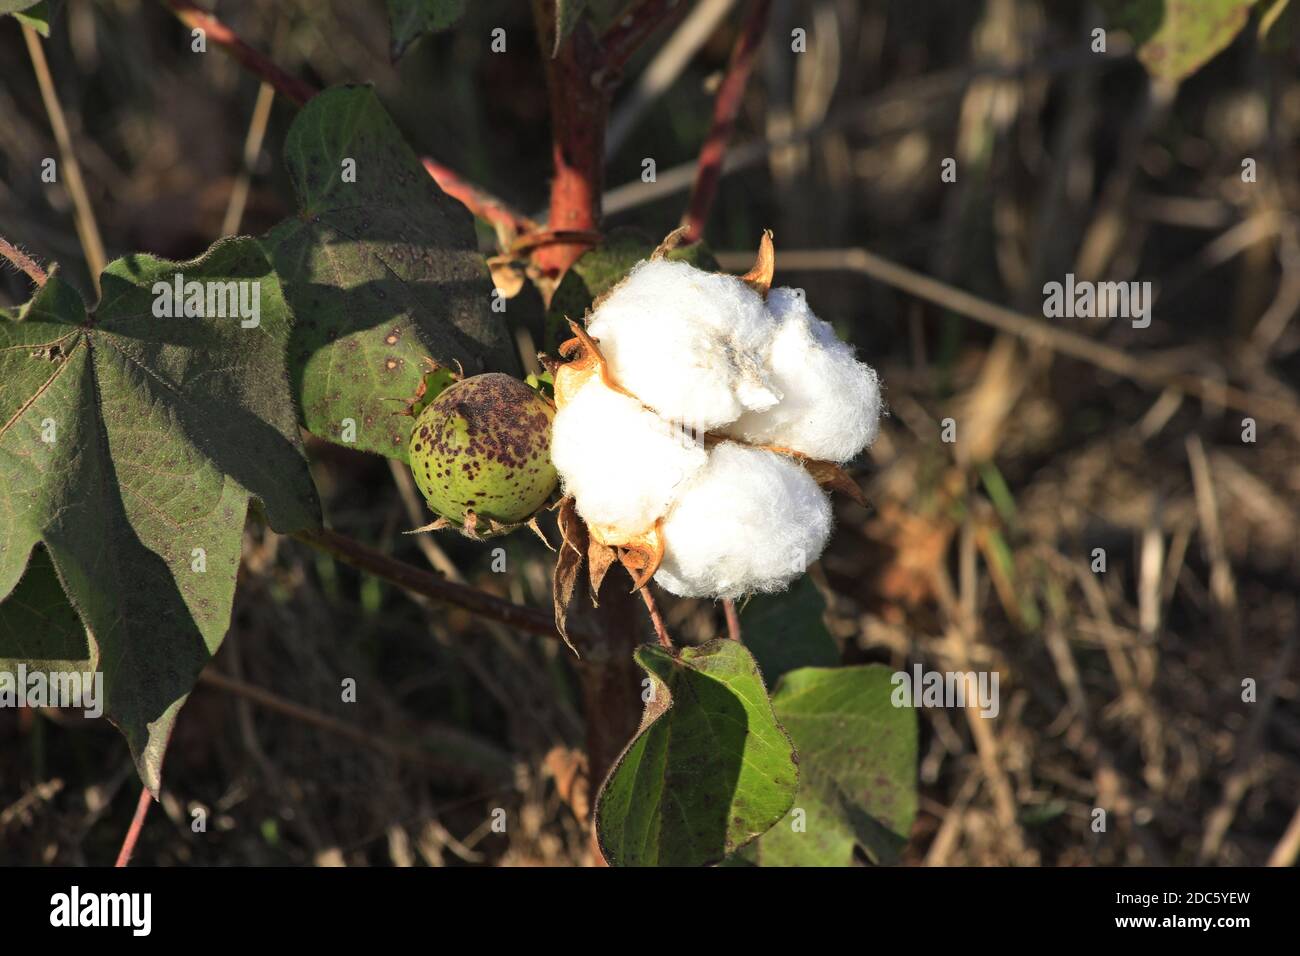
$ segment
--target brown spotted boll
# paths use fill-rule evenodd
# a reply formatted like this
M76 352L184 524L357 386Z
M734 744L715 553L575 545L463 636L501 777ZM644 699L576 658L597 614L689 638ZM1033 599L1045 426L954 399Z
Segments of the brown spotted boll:
M551 425L555 407L526 384L502 373L486 373L459 381L446 388L418 415L410 442L409 459L415 481L432 511L455 525L484 532L495 525L513 525L527 520L544 504L556 486L557 476L549 455Z

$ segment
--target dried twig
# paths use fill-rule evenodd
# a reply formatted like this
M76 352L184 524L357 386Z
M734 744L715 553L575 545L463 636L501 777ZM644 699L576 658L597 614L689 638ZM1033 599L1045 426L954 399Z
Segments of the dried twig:
M96 296L100 289L100 274L108 263L98 227L72 143L64 114L58 100L53 81L39 36L31 26L24 24L22 28L43 101L59 151L67 188L74 205L76 226Z
M1209 377L1185 373L1156 358L1127 352L991 302L859 248L781 251L778 265L788 271L841 270L863 274L956 313L1143 384L1174 389L1212 403L1218 403L1263 420L1283 424L1300 433L1300 407L1286 399L1244 390ZM732 270L747 268L752 253L719 252L716 256L722 268Z
M658 607L648 582L639 590L647 609L658 640L661 646L670 651L674 650L673 645Z

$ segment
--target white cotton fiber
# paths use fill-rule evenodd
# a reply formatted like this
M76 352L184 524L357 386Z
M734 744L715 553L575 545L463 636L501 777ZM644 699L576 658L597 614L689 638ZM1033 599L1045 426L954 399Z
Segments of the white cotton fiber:
M763 365L776 325L757 292L736 277L706 272L680 262L655 260L639 263L594 312L586 330L596 339L616 381L665 418L706 430L733 422L746 411L770 408L781 398Z
M550 456L568 494L573 494L578 512L589 525L607 535L636 535L648 530L665 514L683 483L706 464L707 453L699 442L663 420L635 400L607 387L597 374L589 379L555 415L552 432Z
M723 431L751 443L782 446L817 459L846 462L874 440L881 411L881 394L876 371L856 360L853 348L837 338L831 326L814 315L806 303L802 289L776 288L770 290L766 307L779 326L765 357L770 381L782 397L779 403L766 409L748 411Z
M821 554L831 532L832 518L829 500L806 470L791 458L725 441L710 450L708 464L684 487L663 526L666 553L654 579L669 592L686 597L738 597L748 593L781 590Z

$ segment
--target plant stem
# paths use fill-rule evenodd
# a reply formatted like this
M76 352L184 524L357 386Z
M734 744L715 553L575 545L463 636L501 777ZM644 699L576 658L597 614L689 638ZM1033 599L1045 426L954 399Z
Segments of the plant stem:
M191 28L202 30L206 35L206 39L225 50L247 69L264 80L297 105L302 106L318 92L316 88L284 71L263 54L250 46L236 33L214 15L190 0L163 0L179 20Z
M153 796L146 785L142 789L131 824L125 836L115 863L115 868L122 868L126 867L133 853L150 806L153 801Z
M46 272L35 259L0 236L0 254L10 261L13 265L28 276L36 286L43 287L48 277Z
M695 178L686 213L681 222L689 229L684 240L694 242L702 238L704 227L717 192L725 153L767 23L771 0L752 0L746 19L733 47L724 78L716 96L711 128L700 151Z
M503 226L518 234L534 232L540 228L538 223L484 190L468 182L448 167L429 157L425 156L420 159L426 170L444 192L458 200L477 216L495 226Z
M740 622L737 610L733 599L728 598L723 600L724 613L725 615L729 638L736 641L741 641L742 635Z
M382 578L409 592L464 609L480 617L501 623L520 631L559 640L551 613L519 605L463 584L458 584L389 556L365 544L328 529L313 529L294 533L292 537L328 554L349 565ZM580 627L576 632L571 628L571 635L589 640L592 636Z
M558 233L597 233L600 227L604 169L604 139L610 95L600 76L601 56L588 20L582 18L553 58L546 52L553 48L556 0L534 0L534 11L545 64L552 126L552 154L554 169L550 198L548 227ZM559 241L536 248L532 259L548 279L555 281L593 244L589 241Z
M641 594L660 645L671 652L674 648L648 582L641 590Z

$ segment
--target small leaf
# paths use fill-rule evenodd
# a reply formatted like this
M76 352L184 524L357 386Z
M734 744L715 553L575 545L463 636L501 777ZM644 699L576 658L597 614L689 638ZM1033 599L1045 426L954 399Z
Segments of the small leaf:
M465 13L466 0L387 0L391 34L391 57L395 61L402 56L411 43L424 34L444 30L455 24Z
M115 261L102 273L102 301L90 318L79 295L55 273L21 311L0 311L0 544L0 601L15 590L36 544L42 543L89 635L89 660L105 674L106 716L124 733L143 781L156 792L166 743L175 715L228 628L242 535L251 496L260 497L273 528L287 533L319 523L319 506L299 437L283 361L291 320L276 278L253 239L219 241L201 259L179 264L141 255ZM243 289L246 303L258 302L257 324L246 326L240 317L158 317L153 311L178 274L213 291ZM27 610L7 600L0 608L11 636ZM25 651L11 640L0 641L0 667ZM196 570L196 549L201 549L203 571Z
M1138 57L1152 76L1179 82L1194 73L1232 42L1247 23L1250 10L1257 0L1107 0L1105 5L1115 26L1128 30L1138 45Z
M586 7L586 0L556 0L555 5L556 10L555 39L551 55L554 57L558 55L559 49L577 25Z
M776 594L756 595L743 606L741 613L741 627L744 643L756 658L767 680L773 684L787 672L804 666L833 667L840 662L840 652L824 622L825 601L811 578L805 575L794 582L788 591Z
M32 28L43 37L48 38L50 34L49 24L51 17L50 4L45 0L0 0L0 15L11 12L19 22Z
M756 663L743 646L732 640L715 640L701 646L682 648L676 657L657 645L643 645L635 655L654 683L641 728L606 779L596 802L597 834L603 854L611 865L704 865L716 863L764 832L787 813L798 785L798 771L790 740L777 722Z
M862 846L874 863L893 863L907 839L916 813L917 722L914 710L892 706L891 668L881 665L840 668L803 668L784 675L771 701L777 716L796 744L800 758L800 788L790 813L746 851L750 862L780 866L846 866L852 864L854 847Z
M351 447L406 461L412 418L398 413L415 392L430 358L446 368L459 362L467 376L490 370L514 373L518 365L501 317L490 309L491 287L485 262L477 250L472 216L430 179L369 87L350 86L331 89L313 98L296 117L286 140L285 156L301 206L299 213L278 225L261 240L284 284L295 318L288 363L305 425L313 434Z

